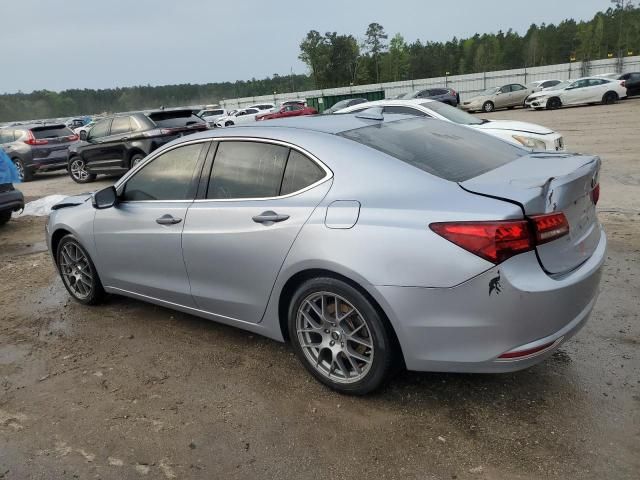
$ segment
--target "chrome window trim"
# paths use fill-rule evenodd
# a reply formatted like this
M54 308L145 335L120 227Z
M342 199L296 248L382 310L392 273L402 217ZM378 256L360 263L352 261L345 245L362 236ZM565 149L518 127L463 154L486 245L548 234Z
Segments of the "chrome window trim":
M229 137L226 136L214 138L211 140L220 142L227 141L246 141L279 145L297 151L305 156L315 163L325 172L325 176L316 182L290 194L277 196L265 197L253 197L225 199L196 199L193 203L230 202L263 201L288 198L305 192L333 178L333 172L320 160L314 155L303 148L285 141L258 137L245 137L247 136Z
M176 148L193 144L209 142L238 141L247 141L279 145L288 148L295 150L304 155L315 163L325 172L325 176L316 182L304 188L286 195L267 197L260 197L225 199L202 199L180 200L147 200L125 201L121 202L126 204L147 203L191 203L224 202L259 201L288 198L305 192L333 178L333 172L320 160L314 155L303 148L285 141L259 137L237 136L227 136L223 137L213 137L182 142L169 148L158 151L151 154L135 168L126 173L114 186L118 194L121 194L120 188L139 170L159 156Z

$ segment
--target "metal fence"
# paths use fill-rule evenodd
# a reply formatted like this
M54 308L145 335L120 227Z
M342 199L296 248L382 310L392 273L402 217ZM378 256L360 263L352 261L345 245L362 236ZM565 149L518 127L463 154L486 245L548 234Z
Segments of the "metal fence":
M640 71L640 56L629 56L631 57L603 59L587 62L578 62L517 69L437 77L425 79L355 86L299 92L293 92L270 95L223 100L221 104L228 108L241 108L252 104L266 102L278 103L287 100L336 95L354 94L360 92L368 92L378 90L384 90L386 98L392 98L400 94L432 87L448 87L453 88L460 93L461 97L468 96L491 87L498 86L509 83L518 83L527 84L537 80L550 79L558 79L563 80L604 73L614 72L625 73L631 71Z

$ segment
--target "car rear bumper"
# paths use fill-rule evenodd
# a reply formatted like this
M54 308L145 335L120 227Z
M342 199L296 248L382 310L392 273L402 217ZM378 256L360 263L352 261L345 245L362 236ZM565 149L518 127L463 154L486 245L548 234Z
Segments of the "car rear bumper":
M561 278L552 278L540 268L535 252L530 252L516 256L460 285L450 288L433 288L377 286L375 294L389 315L402 348L408 370L489 373L515 371L534 365L550 355L585 324L598 296L601 272L606 250L606 236L601 230L601 237L595 253L580 267ZM499 359L502 354L515 350L534 350L541 347L545 348L530 355L512 359Z
M24 199L23 195L20 191L16 190L12 190L6 192L0 193L0 211L10 210L12 211L16 211L24 208Z

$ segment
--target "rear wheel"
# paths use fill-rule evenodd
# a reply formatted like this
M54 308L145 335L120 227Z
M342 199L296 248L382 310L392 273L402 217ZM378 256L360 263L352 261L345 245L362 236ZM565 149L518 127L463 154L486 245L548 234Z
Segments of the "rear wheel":
M378 311L359 290L340 280L322 277L308 280L299 287L292 299L289 309L288 320L289 334L296 354L305 367L317 380L335 390L343 393L361 395L371 392L382 384L391 370L394 356L394 350L388 327Z
M602 104L612 104L616 103L619 99L618 93L611 91L604 93L602 100Z
M489 113L493 111L494 111L495 107L494 103L490 101L486 101L483 105L482 109L483 109L484 112Z
M23 161L18 158L14 158L13 162L16 168L19 177L22 182L30 182L33 178L33 173L30 169L25 166Z
M79 156L74 156L69 160L69 164L68 169L69 174L74 181L81 184L93 182L96 178L96 174L92 174L87 171L86 164L84 160Z
M73 298L80 303L87 305L91 305L99 303L103 298L105 294L104 290L94 265L87 252L73 235L67 235L59 241L56 253L56 263L66 289Z
M550 110L553 109L557 109L561 107L562 105L561 100L557 97L553 97L548 99L546 104L546 108Z
M0 211L0 225L3 225L7 223L11 218L12 211L10 210L4 210Z
M133 168L139 164L145 157L143 154L136 153L138 154L133 155L130 161L130 168Z

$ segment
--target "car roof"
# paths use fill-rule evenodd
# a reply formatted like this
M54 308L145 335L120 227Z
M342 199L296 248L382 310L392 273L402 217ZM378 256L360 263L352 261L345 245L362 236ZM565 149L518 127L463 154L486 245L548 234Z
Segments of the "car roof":
M66 128L67 126L62 123L47 123L49 124L41 123L28 123L26 124L21 124L13 126L5 127L8 128L16 129L20 130L25 129L42 128L44 127L51 128Z

